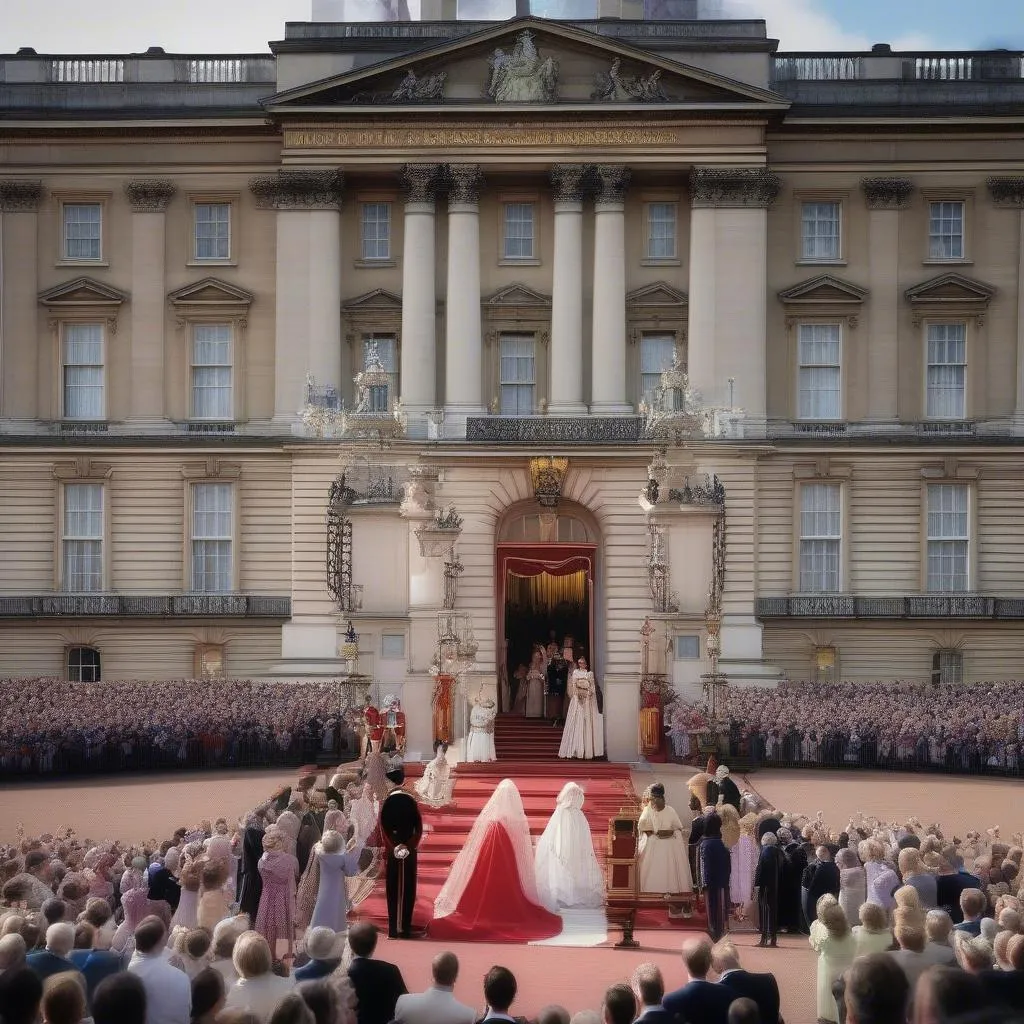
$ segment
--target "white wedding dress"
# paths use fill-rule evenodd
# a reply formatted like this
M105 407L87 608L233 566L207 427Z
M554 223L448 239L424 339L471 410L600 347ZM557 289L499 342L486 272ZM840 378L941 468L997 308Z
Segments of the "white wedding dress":
M469 734L467 740L465 761L470 762L488 762L496 760L494 740L494 723L496 716L496 710L493 701L488 700L481 703L475 703L470 713L470 721Z
M453 786L451 778L451 768L447 760L445 752L439 748L434 759L425 766L422 777L415 783L414 788L423 803L435 808L440 808L448 805L451 801Z
M568 704L565 715L565 724L558 754L559 758L593 759L604 755L603 718L597 708L596 685L593 673L577 668L570 677L566 697Z
M559 908L599 908L605 905L605 888L603 876L594 851L592 836L588 822L582 811L585 795L580 786L570 781L562 789L557 799L555 810L537 844L535 856L535 867L538 891L542 904L550 911L557 912Z

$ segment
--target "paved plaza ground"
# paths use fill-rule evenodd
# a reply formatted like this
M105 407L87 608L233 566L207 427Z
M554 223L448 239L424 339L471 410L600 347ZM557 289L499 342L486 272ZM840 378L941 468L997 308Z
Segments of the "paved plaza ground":
M177 826L220 816L233 819L267 797L278 784L291 782L291 772L271 771L200 773L22 783L0 789L0 843L14 840L20 822L30 836L67 825L90 837L114 837L127 841L165 837ZM891 773L806 771L763 771L749 777L749 784L777 807L813 815L821 809L830 823L843 824L858 810L890 820L915 815L927 824L936 820L948 834L1000 824L1004 837L1024 828L1024 808L1019 781ZM639 933L642 948L636 951L471 944L457 947L463 970L456 994L471 1005L480 1004L480 981L491 964L504 963L515 971L520 981L519 1013L531 1015L550 1002L560 1002L572 1010L598 1006L604 989L613 982L626 979L638 963L650 959L661 965L670 988L684 982L678 947L686 933L676 930ZM736 934L746 968L773 971L781 982L783 1015L790 1024L814 1021L814 956L803 937L783 937L776 951L755 948L756 934ZM393 942L384 939L378 956L399 963L410 989L424 988L429 982L429 962L439 947L427 941ZM655 772L639 772L633 777L638 791L656 777L666 782L672 802L685 805L682 795L693 769L654 765Z

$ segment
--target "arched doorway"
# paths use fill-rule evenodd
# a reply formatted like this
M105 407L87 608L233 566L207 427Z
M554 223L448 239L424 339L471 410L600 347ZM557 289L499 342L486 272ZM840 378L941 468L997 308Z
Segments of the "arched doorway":
M510 507L499 524L496 539L496 591L499 683L498 694L500 711L508 711L515 695L517 667L528 665L534 646L555 641L561 651L568 637L576 657L584 656L595 667L597 583L599 550L597 525L592 515L583 507L563 501L557 511L538 507L534 501Z

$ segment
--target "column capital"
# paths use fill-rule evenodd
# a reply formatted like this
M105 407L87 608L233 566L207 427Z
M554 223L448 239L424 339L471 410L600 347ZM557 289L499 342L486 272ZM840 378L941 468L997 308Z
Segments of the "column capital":
M23 212L36 210L44 192L41 180L10 179L0 181L0 212Z
M172 181L164 179L136 179L125 183L124 190L134 212L164 212L178 189Z
M990 194L995 205L1002 208L1024 209L1024 176L1001 176L988 178L987 185Z
M590 169L587 165L579 164L556 164L551 167L550 180L553 187L555 201L578 202L582 201L586 188Z
M779 177L765 167L697 167L691 172L689 185L692 207L697 208L766 208L771 205L782 187Z
M624 165L610 164L608 165L597 165L594 169L597 186L596 202L601 203L622 203L631 178L630 168Z
M449 203L453 205L462 204L476 204L479 200L479 194L484 182L484 178L480 165L476 164L448 164L445 169L449 185Z
M914 190L914 184L910 179L893 177L875 177L862 179L861 188L866 200L869 209L876 210L901 210L907 208L911 196Z
M437 163L411 163L402 165L400 173L407 203L434 203L441 183L442 173L442 165Z
M257 176L250 179L249 187L256 199L258 208L281 210L336 210L340 207L345 175L338 169L316 170L280 170L274 174Z

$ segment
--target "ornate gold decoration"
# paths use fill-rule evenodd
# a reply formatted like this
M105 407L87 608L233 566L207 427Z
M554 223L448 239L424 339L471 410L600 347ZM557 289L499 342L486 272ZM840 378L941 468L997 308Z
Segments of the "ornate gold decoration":
M342 149L365 148L403 149L504 148L520 149L525 147L594 148L662 146L678 144L684 141L684 129L631 126L594 128L590 127L526 126L505 128L483 127L454 128L441 125L433 127L382 128L334 128L285 130L284 143L286 149Z
M547 508L556 508L561 496L561 490L569 463L568 458L547 456L530 459L530 474L535 497L540 505Z

